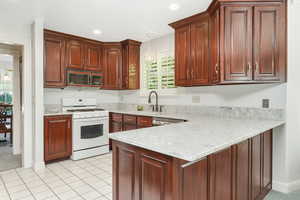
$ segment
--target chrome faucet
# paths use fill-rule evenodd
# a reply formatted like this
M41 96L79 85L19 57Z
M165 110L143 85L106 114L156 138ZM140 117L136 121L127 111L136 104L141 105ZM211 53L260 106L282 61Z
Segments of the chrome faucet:
M152 111L155 112L159 112L158 99L158 93L156 91L152 91L149 93L148 100L149 105L151 102L151 98L152 94L155 94L156 98L156 102L155 106L152 107Z

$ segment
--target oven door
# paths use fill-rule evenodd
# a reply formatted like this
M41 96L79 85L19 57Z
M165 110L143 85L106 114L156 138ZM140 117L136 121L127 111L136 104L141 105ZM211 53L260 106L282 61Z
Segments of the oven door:
M73 151L77 151L87 149L98 147L105 145L108 145L109 141L108 130L108 118L89 118L85 119L74 119L73 122Z

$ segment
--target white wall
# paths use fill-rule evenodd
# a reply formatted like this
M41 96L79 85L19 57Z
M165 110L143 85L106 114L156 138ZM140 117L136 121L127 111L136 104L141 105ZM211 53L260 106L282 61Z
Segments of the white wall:
M76 88L72 87L74 88L57 89L53 89L49 88L44 90L44 104L51 105L56 105L61 104L61 99L64 98L96 98L97 100L97 104L106 103L118 103L119 101L119 91L101 90L94 88Z
M23 102L22 103L22 123L21 125L23 141L22 146L22 162L24 167L32 167L32 72L31 59L32 61L31 52L31 32L30 25L18 25L14 24L6 23L7 20L2 20L0 23L0 42L9 42L14 43L19 45L23 45L23 77L21 85L23 89L22 98Z

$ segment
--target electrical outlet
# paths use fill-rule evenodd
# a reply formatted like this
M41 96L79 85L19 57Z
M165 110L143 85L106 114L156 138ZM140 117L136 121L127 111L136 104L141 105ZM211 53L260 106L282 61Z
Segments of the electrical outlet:
M200 103L200 96L192 96L192 103Z
M262 107L265 108L270 108L270 100L268 99L263 99L262 102Z

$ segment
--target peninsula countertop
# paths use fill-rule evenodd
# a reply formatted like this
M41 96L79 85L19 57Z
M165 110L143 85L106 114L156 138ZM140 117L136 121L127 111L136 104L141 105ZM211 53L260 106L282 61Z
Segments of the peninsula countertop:
M284 124L284 120L247 119L224 118L211 116L206 116L189 113L173 114L164 114L148 112L113 110L111 112L136 115L182 119L187 120L186 122L162 126L139 129L121 132L110 134L110 138L117 141L125 143L156 152L173 157L188 161L195 161L218 151L226 148L260 134L268 130L275 128Z

